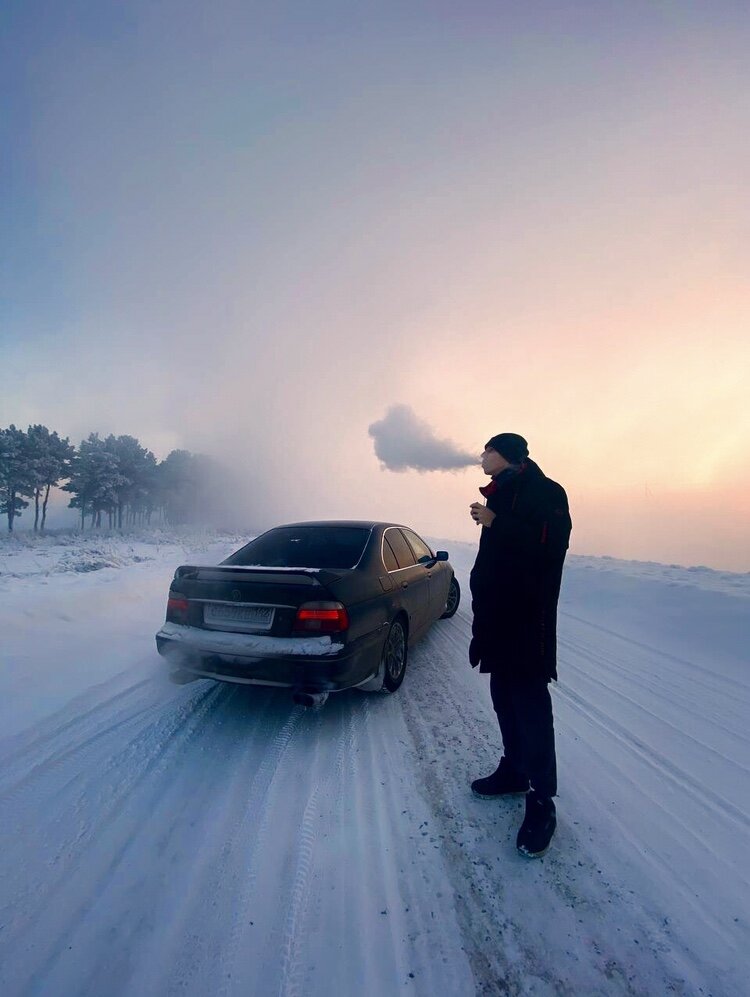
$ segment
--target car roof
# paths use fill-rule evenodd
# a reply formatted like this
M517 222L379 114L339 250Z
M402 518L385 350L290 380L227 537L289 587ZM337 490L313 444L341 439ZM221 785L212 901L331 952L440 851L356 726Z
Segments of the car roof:
M360 520L324 520L322 521L311 521L280 524L272 529L283 528L316 527L366 528L371 529L378 527L400 527L403 525L384 521ZM411 529L413 528L402 526L406 529Z

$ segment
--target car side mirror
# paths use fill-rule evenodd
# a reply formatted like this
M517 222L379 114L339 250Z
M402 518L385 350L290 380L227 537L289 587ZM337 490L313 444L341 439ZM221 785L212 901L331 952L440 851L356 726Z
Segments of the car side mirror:
M440 550L436 552L435 559L438 561L448 561L449 557L449 553L446 551L440 551Z

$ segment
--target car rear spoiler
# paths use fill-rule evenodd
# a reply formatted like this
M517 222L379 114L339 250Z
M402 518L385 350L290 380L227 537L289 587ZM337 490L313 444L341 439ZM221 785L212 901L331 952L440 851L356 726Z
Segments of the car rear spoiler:
M309 568L226 565L200 566L196 565L182 565L175 570L174 581L182 579L208 581L219 581L233 575L238 580L252 576L253 581L281 584L306 579L304 584L325 586L341 577L346 569L337 570Z

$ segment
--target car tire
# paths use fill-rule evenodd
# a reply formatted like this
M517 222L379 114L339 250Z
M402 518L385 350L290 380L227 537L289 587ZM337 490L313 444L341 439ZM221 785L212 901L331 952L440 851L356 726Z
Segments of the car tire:
M461 591L457 580L454 575L451 581L445 610L439 619L448 619L455 615L460 603Z
M380 690L385 693L393 693L399 688L403 681L406 669L408 653L408 645L404 623L399 618L392 622L382 650L383 678L383 684Z

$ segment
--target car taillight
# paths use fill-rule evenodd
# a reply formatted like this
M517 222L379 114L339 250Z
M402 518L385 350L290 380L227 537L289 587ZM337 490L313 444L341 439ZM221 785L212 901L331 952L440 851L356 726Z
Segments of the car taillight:
M322 634L327 634L339 632L349 628L349 618L345 607L340 602L326 602L320 601L305 603L298 608L293 627L294 632L304 632Z
M188 613L188 601L184 596L174 593L170 593L167 604L166 621L181 624L187 623Z

